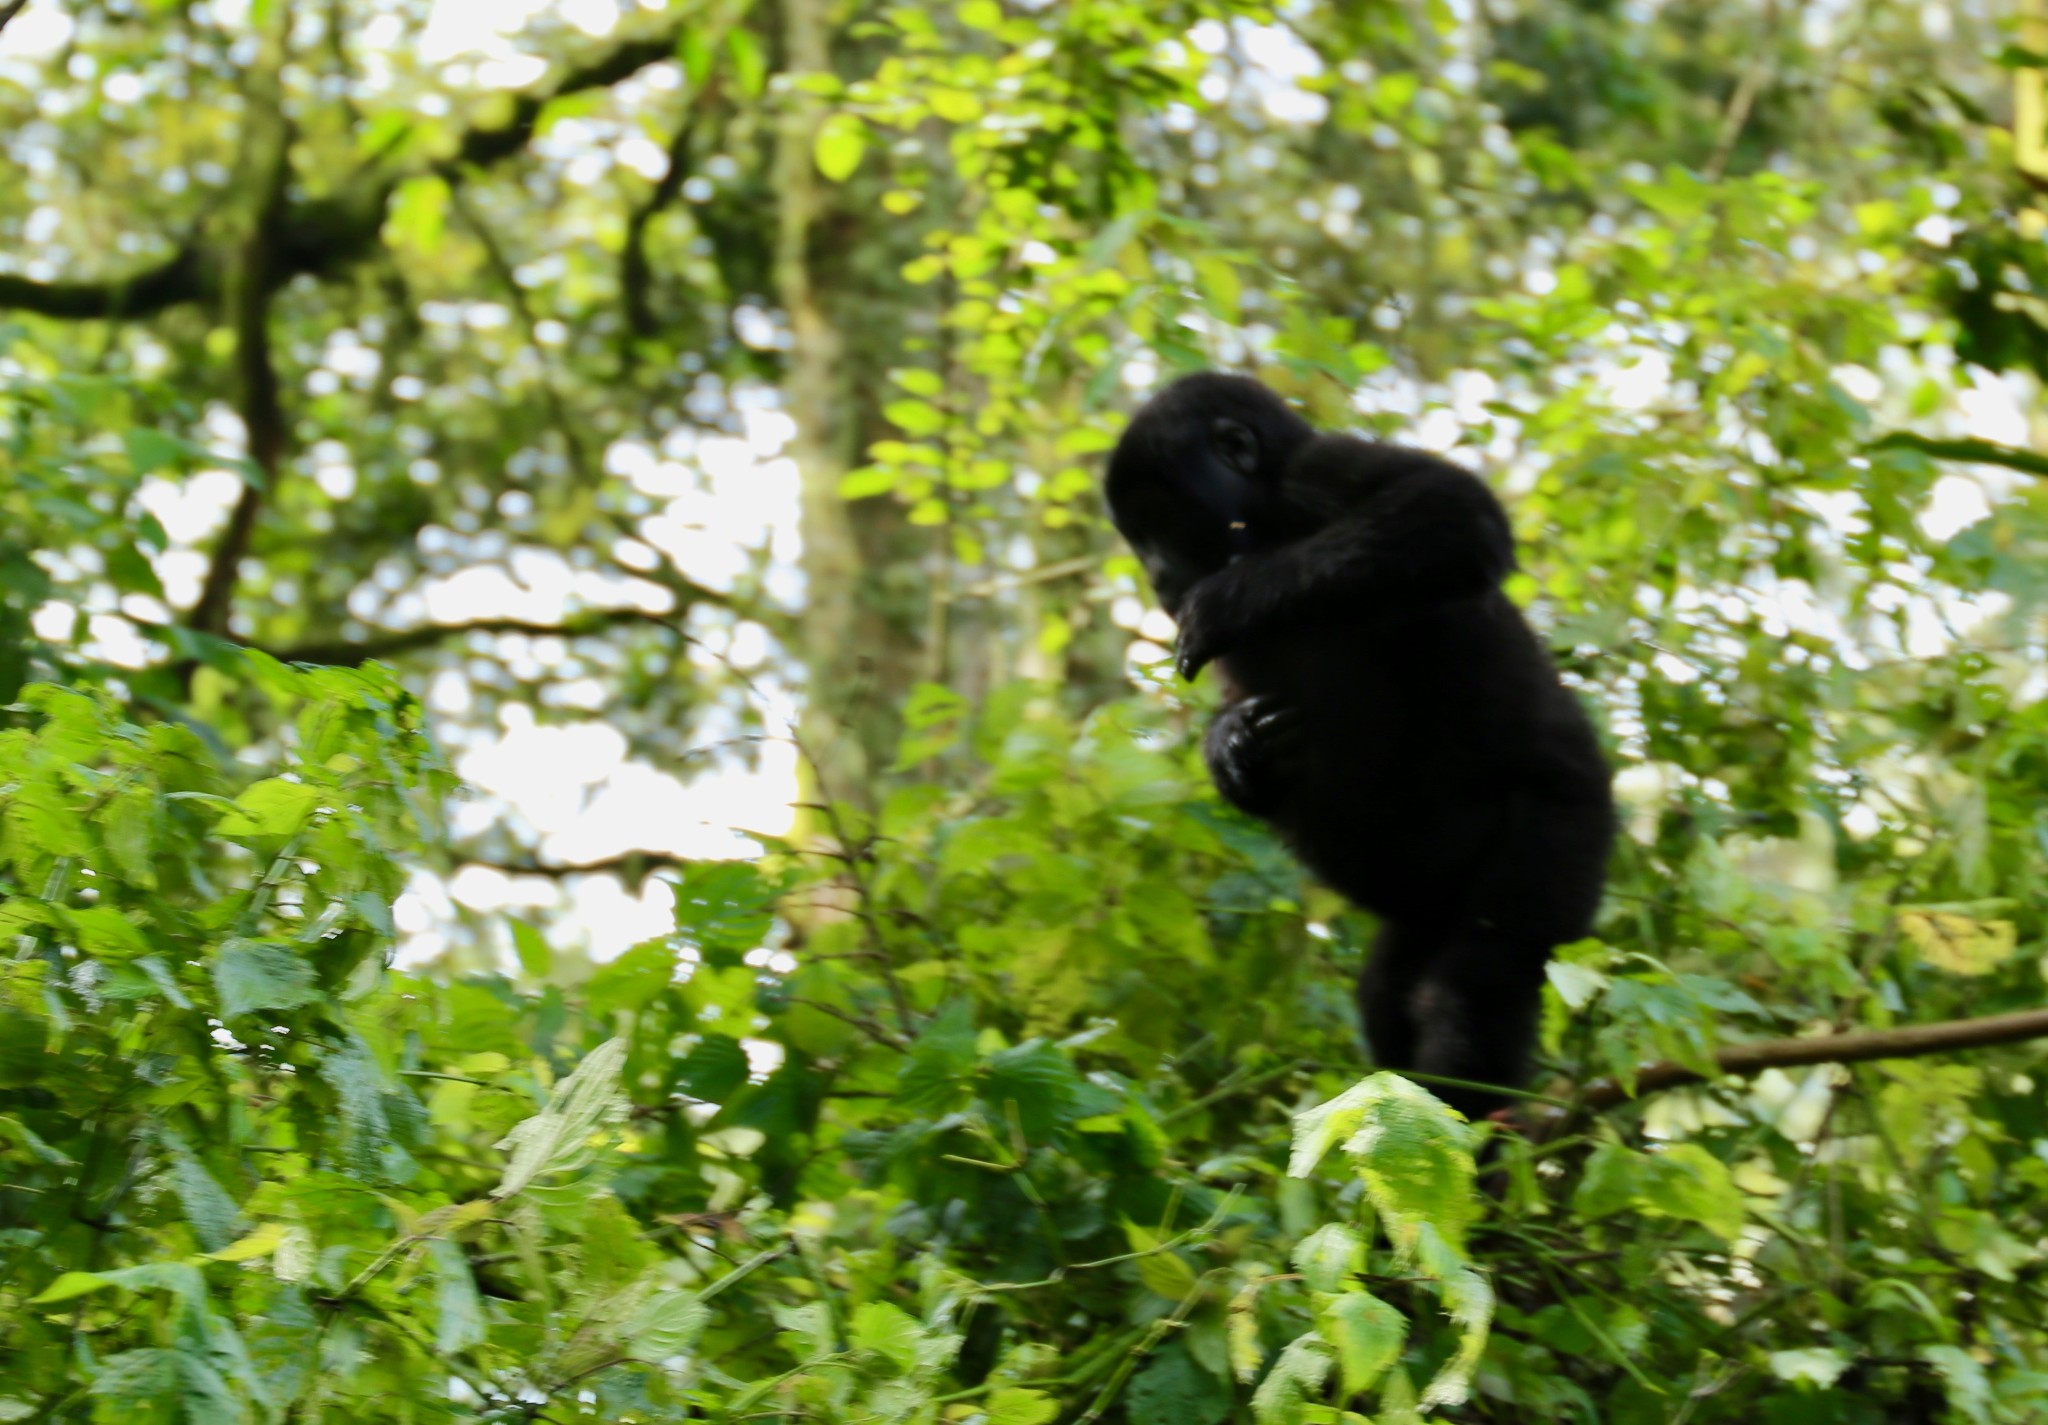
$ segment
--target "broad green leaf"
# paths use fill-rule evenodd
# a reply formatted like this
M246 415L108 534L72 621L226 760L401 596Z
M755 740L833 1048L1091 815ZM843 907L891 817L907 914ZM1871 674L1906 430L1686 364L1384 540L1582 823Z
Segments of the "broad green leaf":
M286 1228L284 1223L272 1221L259 1224L256 1228L227 1246L209 1254L211 1259L226 1262L239 1262L253 1260L271 1255L284 1241Z
M925 1330L916 1320L901 1309L887 1302L866 1302L854 1310L849 1333L850 1343L856 1351L870 1352L885 1358L900 1373L909 1373L917 1367L920 1342Z
M1779 1379L1796 1384L1810 1385L1821 1390L1829 1390L1849 1367L1851 1361L1840 1352L1824 1346L1770 1352L1769 1363L1772 1374Z
M1309 1404L1319 1401L1331 1367L1331 1354L1328 1346L1311 1332L1299 1337L1284 1348L1254 1393L1252 1405L1254 1418L1258 1425L1305 1425Z
M1350 1277L1362 1268L1365 1243L1354 1229L1343 1223L1329 1223L1302 1239L1295 1247L1292 1261L1311 1289L1323 1292L1344 1291Z
M435 1280L435 1345L444 1353L452 1355L482 1343L488 1336L481 1301L468 1260L459 1244L446 1237L436 1237L427 1244L427 1256L432 1266Z
M40 1293L30 1299L30 1304L37 1305L55 1304L96 1291L113 1284L109 1278L97 1273L81 1271L69 1271L60 1275Z
M707 1032L675 1067L676 1087L690 1096L710 1102L722 1103L749 1080L751 1062L739 1041L727 1035Z
M864 123L852 115L842 113L829 116L820 127L815 140L814 151L817 167L824 176L834 182L841 182L850 177L858 167L867 142L867 131Z
M321 798L319 789L305 783L279 777L256 782L235 799L234 807L215 824L215 834L225 837L288 836L298 832Z
M993 1392L986 1405L986 1425L1048 1425L1059 1416L1059 1404L1056 1398L1036 1390L1010 1387Z
M1355 1396L1370 1388L1400 1355L1406 1335L1407 1320L1398 1311L1363 1290L1322 1297L1316 1311L1320 1336L1335 1349L1344 1396Z
M1196 1290L1199 1281L1192 1267L1183 1259L1169 1251L1142 1257L1134 1264L1140 1279L1147 1288L1158 1295L1177 1302L1184 1299Z
M239 940L227 943L215 956L212 971L222 1017L233 1017L257 1010L286 1011L319 999L315 967L294 947L282 944Z
M546 1108L518 1124L495 1146L510 1157L502 1177L491 1196L501 1199L512 1196L543 1175L584 1165L593 1153L592 1138L624 1111L618 1084L629 1046L623 1038L613 1038L589 1052L570 1076L557 1085Z
M693 1292L664 1284L656 1288L625 1321L623 1332L626 1354L633 1359L656 1364L691 1351L711 1316L710 1308Z

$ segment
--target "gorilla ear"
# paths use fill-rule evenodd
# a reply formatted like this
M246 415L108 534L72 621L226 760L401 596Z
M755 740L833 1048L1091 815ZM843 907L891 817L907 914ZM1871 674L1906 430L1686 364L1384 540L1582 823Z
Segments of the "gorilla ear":
M1210 428L1211 443L1219 458L1235 472L1248 478L1254 476L1259 466L1259 442L1251 428L1239 421L1226 417L1214 420Z

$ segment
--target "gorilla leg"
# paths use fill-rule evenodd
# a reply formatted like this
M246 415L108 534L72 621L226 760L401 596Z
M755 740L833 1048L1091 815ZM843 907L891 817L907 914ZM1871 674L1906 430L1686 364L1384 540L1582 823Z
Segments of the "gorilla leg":
M1404 1004L1416 1040L1410 1067L1423 1073L1513 1088L1525 1082L1539 1024L1549 945L1511 938L1493 930L1467 926L1448 937L1413 982ZM1505 1095L1432 1084L1427 1086L1452 1107L1475 1120L1511 1101Z
M1470 925L1448 933L1423 931L1392 922L1383 927L1358 988L1361 1017L1376 1066L1514 1088L1524 1082L1538 1026L1547 947ZM1455 1109L1475 1120L1510 1101L1503 1095L1430 1083L1424 1085Z
M1417 1027L1409 1007L1413 993L1435 947L1429 937L1413 928L1390 921L1383 923L1357 987L1360 1016L1376 1069L1402 1069L1416 1067Z

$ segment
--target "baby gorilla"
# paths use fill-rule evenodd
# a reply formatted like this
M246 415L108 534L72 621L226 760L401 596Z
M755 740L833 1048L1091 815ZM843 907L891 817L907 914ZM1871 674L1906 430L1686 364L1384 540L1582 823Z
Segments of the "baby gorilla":
M1313 872L1382 922L1358 991L1367 1036L1381 1066L1512 1088L1526 1080L1550 951L1588 934L1599 903L1614 822L1608 770L1589 719L1500 585L1514 565L1512 533L1500 503L1476 476L1426 453L1317 431L1265 387L1248 379L1205 373L1177 381L1141 408L1111 456L1106 484L1110 512L1179 629L1177 667L1189 679L1213 661L1224 679L1225 704L1205 735L1205 759L1224 798L1277 827ZM1439 1096L1473 1118L1502 1106L1502 1094L1441 1086Z

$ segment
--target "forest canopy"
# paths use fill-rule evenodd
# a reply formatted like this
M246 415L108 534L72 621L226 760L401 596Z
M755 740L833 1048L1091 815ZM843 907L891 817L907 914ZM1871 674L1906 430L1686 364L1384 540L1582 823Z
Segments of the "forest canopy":
M2048 621L2047 13L2033 0L1649 0L847 0L0 0L0 996L0 1421L1338 1425L2018 1425L2048 1417ZM1212 791L1197 747L1217 694L1171 676L1172 628L1103 511L1101 463L1137 402L1177 374L1253 371L1319 424L1424 446L1481 474L1510 510L1521 562L1509 585L1601 732L1625 818L1596 932L1550 965L1538 1072L1513 1123L1469 1124L1362 1052L1350 988L1375 927Z

